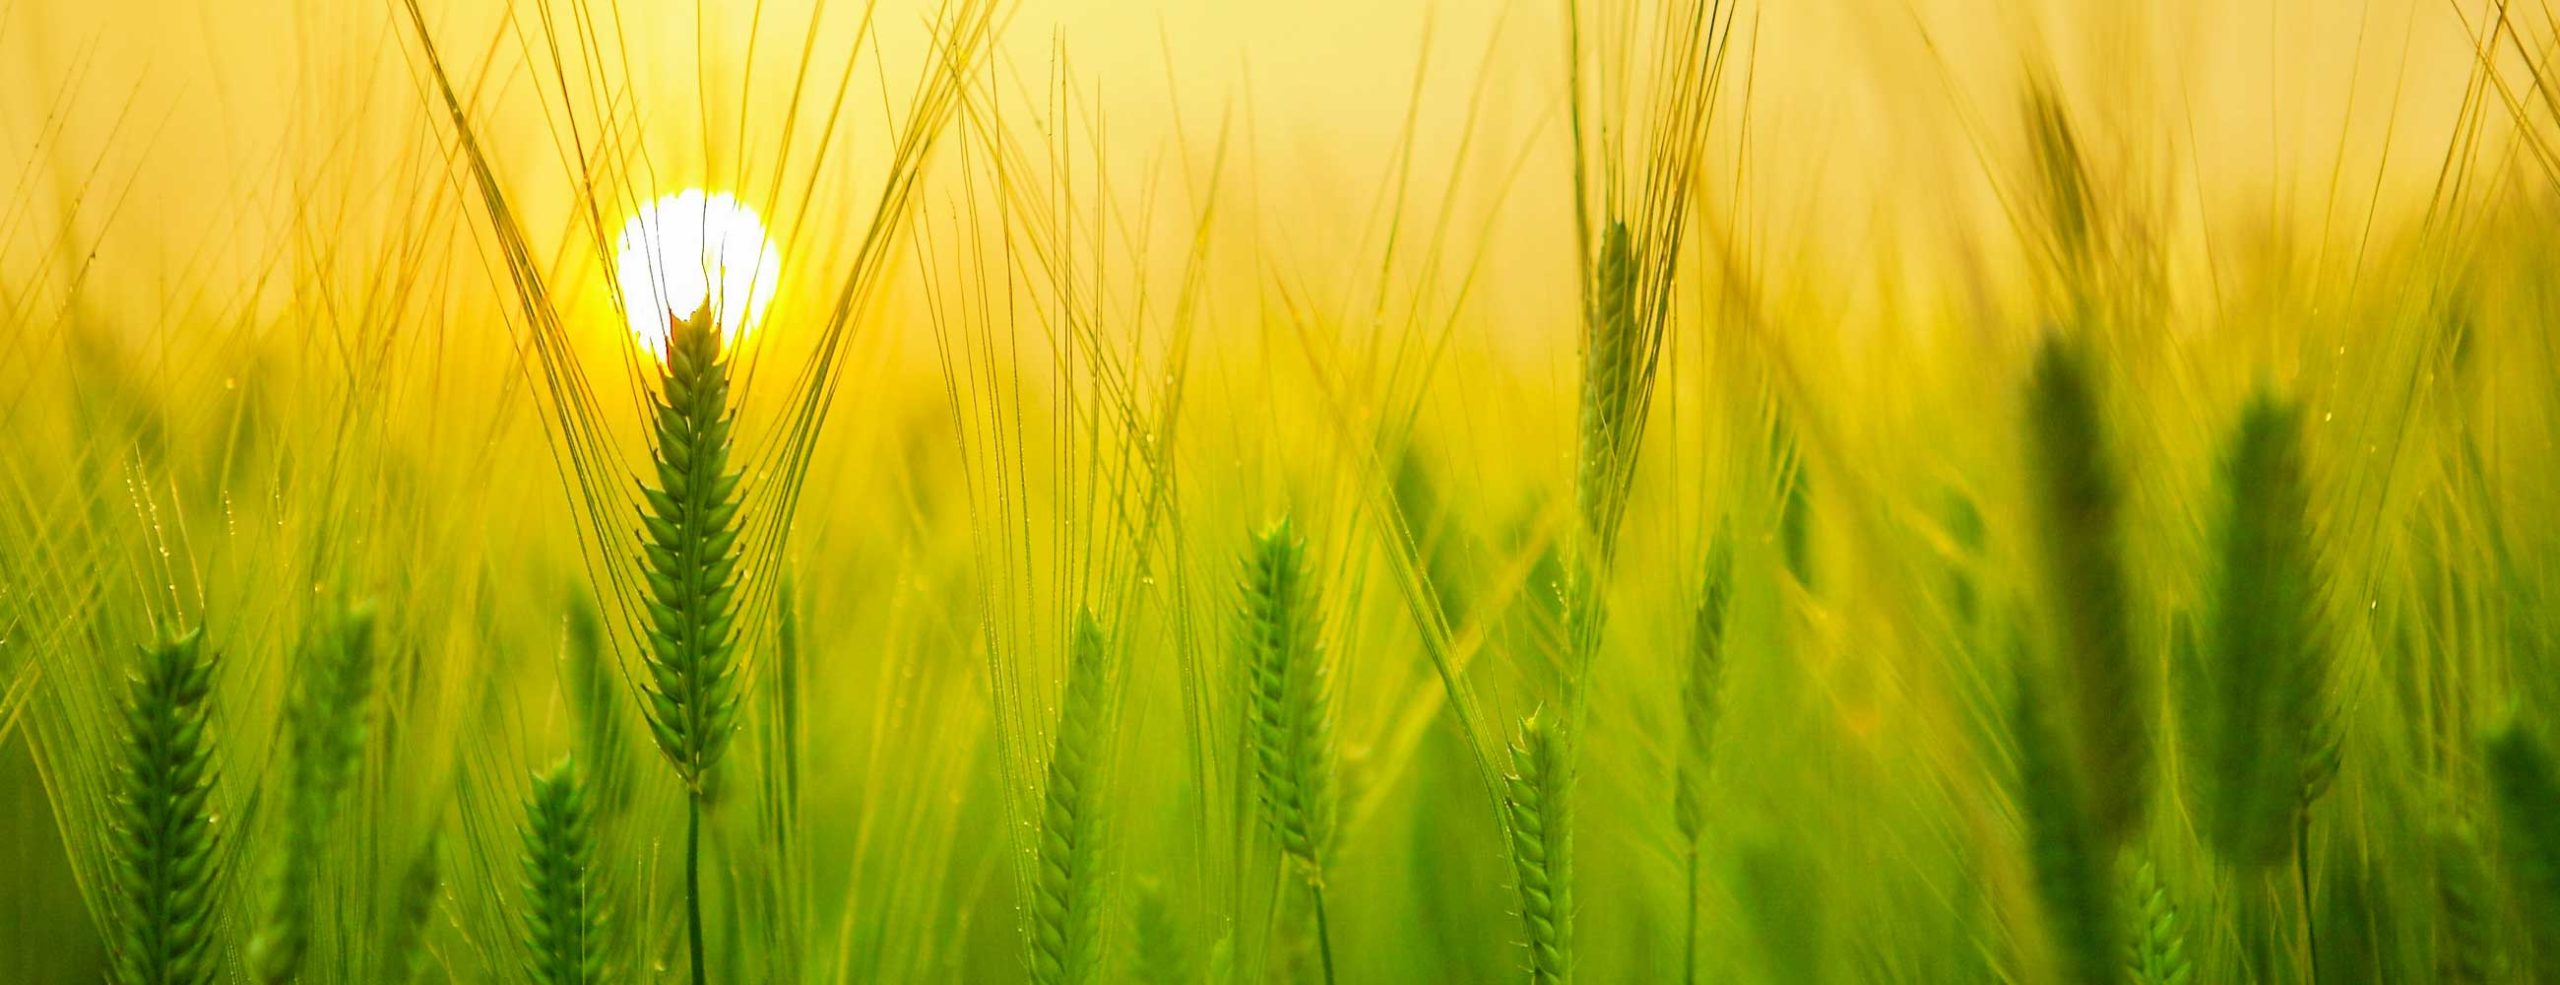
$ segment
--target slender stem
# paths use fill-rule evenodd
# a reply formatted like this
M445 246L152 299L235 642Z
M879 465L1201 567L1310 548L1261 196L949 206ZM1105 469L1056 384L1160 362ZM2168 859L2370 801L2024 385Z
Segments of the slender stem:
M1310 872L1309 884L1313 905L1324 982L1328 985L1334 985L1335 976L1331 941L1323 885L1320 873Z
M2290 915L2285 911L2283 898L2291 881L2279 870L2270 869L2258 877L2259 898L2256 905L2242 907L2249 970L2253 981L2276 982L2290 980L2279 972L2294 972L2300 969L2293 951L2293 936L2285 926Z
M1684 971L1681 979L1682 985L1695 985L1697 977L1699 887L1699 870L1700 854L1696 843L1693 839L1685 851L1687 907L1684 911Z
M691 980L696 985L705 985L707 980L699 871L701 804L700 796L688 796L688 831L686 855L686 894L689 922Z
M2308 841L2310 833L2310 820L2306 809L2299 818L2295 846L2295 863L2298 899L2305 939L2305 947L2308 958L2307 964L2312 985L2317 985L2321 981L2320 957L2308 867Z

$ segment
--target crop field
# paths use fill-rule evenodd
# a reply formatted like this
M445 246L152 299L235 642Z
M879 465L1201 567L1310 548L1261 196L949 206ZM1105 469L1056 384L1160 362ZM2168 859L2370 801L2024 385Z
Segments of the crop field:
M2560 983L2560 8L2513 0L19 0L0 7L0 979L0 983L2048 983Z

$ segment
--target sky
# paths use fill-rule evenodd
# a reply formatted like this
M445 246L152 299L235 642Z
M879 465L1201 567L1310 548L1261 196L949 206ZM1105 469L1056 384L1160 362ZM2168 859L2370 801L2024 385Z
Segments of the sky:
M2019 123L2024 79L2050 77L2074 113L2105 192L2142 208L2187 252L2278 235L2336 239L2374 208L2384 228L2424 206L2464 97L2477 1L2198 0L2120 5L1972 0L1793 0L1742 6L1716 132L1717 221L1765 269L1818 271L1825 280L1886 280L2001 245L2026 152ZM420 197L451 178L449 134L424 88L420 50L391 0L20 0L1 13L0 169L22 188L0 271L61 270L78 253L94 278L155 286L156 305L182 295L219 310L292 254L307 269L341 261L315 240L354 243L448 208ZM996 75L1018 114L1037 109L1063 75L1119 196L1202 181L1223 127L1232 141L1223 195L1248 187L1255 241L1283 263L1316 268L1372 244L1387 193L1462 190L1445 204L1499 272L1547 266L1568 212L1562 3L1374 0L1026 0L1011 7ZM860 211L863 161L876 161L923 57L929 2L881 0L860 50L853 39L864 8L848 0L776 0L758 5L632 0L582 7L559 0L455 0L421 4L456 75L478 81L472 106L540 237L567 235L575 147L563 124L575 110L584 145L647 148L644 184L663 191L770 179L804 43L821 93L858 51L834 161L802 195L830 215ZM622 126L603 137L592 91L564 99L539 36L543 17L603 24ZM794 159L806 167L826 100L802 94ZM457 225L450 249L480 250Z

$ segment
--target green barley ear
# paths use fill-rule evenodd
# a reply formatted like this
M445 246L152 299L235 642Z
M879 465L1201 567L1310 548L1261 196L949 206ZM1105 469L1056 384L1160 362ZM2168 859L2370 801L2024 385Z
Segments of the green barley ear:
M2438 928L2434 968L2442 985L2480 985L2500 979L2496 948L2498 939L2491 925L2497 903L2488 873L2483 866L2479 842L2468 824L2453 822L2442 824L2433 839Z
M111 811L117 860L112 907L117 923L109 936L115 980L131 985L211 982L214 978L211 918L219 869L216 860L216 814L211 803L217 768L208 711L214 660L204 649L200 629L144 650L125 703L123 757Z
M1681 842L1685 895L1683 913L1683 983L1696 981L1699 955L1698 920L1702 839L1708 813L1706 798L1713 767L1713 749L1722 709L1726 624L1731 597L1733 560L1728 532L1720 528L1711 543L1692 624L1689 659L1682 670L1681 695L1683 726L1674 779L1675 823Z
M2040 349L2030 387L2030 442L2036 467L2034 489L2050 603L2057 617L2058 677L2065 689L2082 776L2091 780L2089 808L2101 836L2110 843L2122 838L2140 822L2150 759L2147 729L2155 691L2132 647L2119 487L2088 352L2081 346L2054 336Z
M672 323L653 404L657 486L644 486L646 542L642 562L648 586L647 668L650 676L644 708L655 741L697 800L733 733L737 698L734 664L741 474L729 470L732 419L728 399L730 365L718 330L707 307Z
M1142 985L1190 985L1200 980L1182 921L1164 887L1150 880L1141 880L1138 886L1133 918L1134 946L1131 978Z
M584 765L584 784L600 819L617 815L629 799L631 782L621 679L606 643L603 621L593 598L582 590L573 594L566 620L569 683L578 733L578 757Z
M1705 796L1720 713L1725 661L1725 631L1732 591L1733 560L1729 538L1720 530L1711 546L1691 630L1691 650L1682 681L1683 742L1677 766L1674 819L1684 844L1695 845L1703 830L1706 813Z
M2486 771L2499 811L2505 854L2530 904L2525 910L2531 922L2533 944L2544 962L2560 961L2560 780L2547 748L2520 723L2510 721L2487 740Z
M1246 563L1240 632L1246 681L1247 732L1257 773L1261 815L1285 855L1299 863L1312 905L1318 952L1327 984L1335 979L1324 875L1334 833L1338 799L1329 670L1320 638L1321 622L1317 609L1318 588L1308 568L1305 546L1285 518L1255 539Z
M2060 744L2030 677L2021 677L2011 719L2012 737L2019 759L2018 804L2026 832L2034 884L2063 979L2088 985L2113 985L2122 973L2113 912L2113 889L2105 875L2105 851L2086 802L2085 787Z
M527 973L538 985L583 985L604 980L602 894L596 890L593 866L596 847L590 807L572 759L567 758L535 778L528 803L523 856L525 907L524 941L528 951Z
M2177 908L2159 879L2153 862L2145 860L2135 867L2129 880L2129 890L2137 923L2129 949L2129 966L2135 985L2186 985L2192 978L2193 966L2185 951L2185 928Z
M1986 523L1976 503L1960 490L1951 488L1944 493L1940 508L1941 522L1953 549L1948 568L1947 591L1957 628L1967 639L1981 625L1982 607L1979 572L1987 535Z
M2341 714L2343 707L2334 703L2326 704L2307 737L2299 784L2301 809L2306 811L2319 802L2334 786L2343 762L2345 727Z
M1112 725L1111 660L1103 629L1089 610L1079 614L1070 643L1067 685L1045 788L1031 958L1032 980L1040 985L1074 985L1098 980L1101 970L1103 887L1101 867L1107 825L1105 792Z
M649 678L643 708L652 736L688 791L685 877L691 982L704 985L708 979L700 881L700 816L714 789L714 769L734 734L738 695L735 665L741 474L729 470L732 417L728 401L729 365L719 330L707 304L690 317L672 320L656 391L652 395L658 485L643 485L645 541L641 562L648 586L646 644Z
M1771 408L1766 437L1767 467L1777 490L1778 534L1785 570L1809 592L1818 585L1817 522L1814 512L1812 467L1783 405Z
M1623 221L1612 221L1606 229L1595 274L1597 307L1585 329L1583 341L1577 497L1586 533L1604 545L1614 529L1626 461L1631 455L1635 435L1638 391L1650 371L1648 353L1637 319L1636 264L1627 227Z
M1505 795L1530 958L1531 978L1534 985L1563 985L1573 978L1570 800L1572 778L1565 739L1554 722L1539 712L1524 718L1511 753L1513 772L1506 779Z
M2321 591L2297 408L2262 393L2250 402L2228 453L2222 478L2225 501L2211 626L2201 649L2197 699L2190 709L2202 719L2194 730L2203 747L2196 758L2202 831L2209 846L2227 863L2240 868L2264 868L2286 860L2317 750L2327 659L2320 615Z
M2100 233L2085 160L2067 114L2058 97L2046 83L2040 81L2030 87L2026 113L2048 219L2053 231L2056 259L2072 291L2085 291Z
M1286 518L1255 539L1244 577L1244 615L1240 632L1248 678L1249 739L1255 760L1263 816L1283 851L1318 871L1328 855L1336 807L1335 774L1329 673L1321 644L1316 586L1307 570L1305 547Z
M334 816L339 796L349 786L362 759L368 728L366 713L375 678L376 613L371 603L357 603L347 608L306 652L297 690L287 709L293 790L323 817Z
M249 962L261 980L278 985L294 980L308 951L316 907L316 881L328 828L362 758L366 732L365 712L373 686L375 613L370 603L353 605L305 644L297 669L297 680L287 704L285 726L289 766L284 808L286 833L267 883L262 919L248 947Z
M423 968L426 956L424 944L429 922L442 887L442 847L440 834L431 834L403 875L392 910L386 914L387 925L382 957L385 985L404 985L417 979Z

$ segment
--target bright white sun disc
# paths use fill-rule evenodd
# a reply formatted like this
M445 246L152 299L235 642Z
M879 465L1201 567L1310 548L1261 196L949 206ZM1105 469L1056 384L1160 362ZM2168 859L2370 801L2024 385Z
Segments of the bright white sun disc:
M776 291L780 262L778 250L756 212L730 195L695 189L659 198L640 209L626 222L616 241L615 274L633 337L643 348L662 359L671 319L687 317L707 305L726 345L736 343L761 317Z

